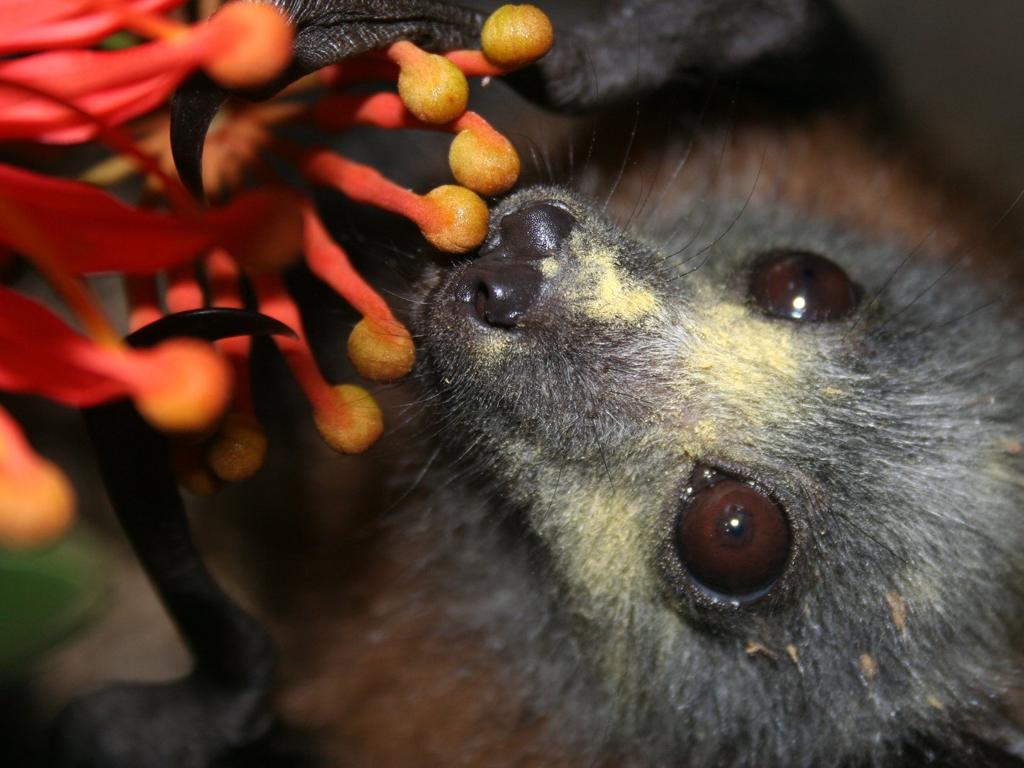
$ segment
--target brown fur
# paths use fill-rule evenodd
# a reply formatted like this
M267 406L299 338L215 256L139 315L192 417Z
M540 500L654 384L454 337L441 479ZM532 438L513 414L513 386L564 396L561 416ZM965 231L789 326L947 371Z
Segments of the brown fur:
M408 565L421 555L415 539L376 553L351 574L351 586L335 592L334 615L326 614L330 606L310 605L313 612L285 634L284 647L288 681L280 704L289 721L317 733L329 765L443 766L448 765L558 765L562 763L536 741L540 728L515 690L514 681L505 679L500 661L485 650L479 636L452 636L440 626L444 596L439 584L423 583Z
M965 195L976 190L960 188L958 195L950 192L956 182L928 170L927 158L914 157L884 135L877 135L855 115L825 115L806 120L762 118L738 124L725 120L710 132L711 138L698 139L676 183L698 194L708 185L717 194L743 199L754 189L753 200L780 202L798 210L846 225L866 235L914 245L926 240L930 250L959 254L963 249L969 251L968 263L1010 262L1007 228L995 229L1000 211ZM655 172L655 186L669 179L678 158L658 147L658 143L641 134L634 143L639 168L627 174L614 198L627 215ZM684 136L676 154L684 152L689 138ZM605 165L617 164L622 158L609 158Z

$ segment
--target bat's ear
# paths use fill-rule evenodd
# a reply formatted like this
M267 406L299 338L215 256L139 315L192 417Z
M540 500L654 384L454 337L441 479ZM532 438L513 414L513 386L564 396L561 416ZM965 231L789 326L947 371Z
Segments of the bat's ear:
M839 12L826 0L687 0L623 0L602 17L557 32L552 50L540 62L508 78L526 96L555 109L578 111L604 106L623 100L643 96L667 86L729 81L791 96L833 97L873 90L877 81L871 60Z

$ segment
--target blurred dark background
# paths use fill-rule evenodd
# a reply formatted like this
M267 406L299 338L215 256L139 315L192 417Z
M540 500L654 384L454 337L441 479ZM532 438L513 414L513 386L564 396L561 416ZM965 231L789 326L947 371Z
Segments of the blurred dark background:
M976 4L957 0L835 0L837 4L874 49L883 66L907 127L933 162L976 188L998 205L1008 206L1024 186L1024 58L1020 47L1024 30L1024 4L1016 0L987 0ZM1018 227L1024 219L1021 215L1015 217Z
M1024 4L1018 0L987 0L973 3L953 0L832 0L872 49L880 62L906 128L934 166L975 187L978 193L1009 205L1024 186L1024 53ZM549 11L552 18L567 25L580 18L586 18L609 4L601 0L557 1L539 4ZM501 3L470 3L484 8Z

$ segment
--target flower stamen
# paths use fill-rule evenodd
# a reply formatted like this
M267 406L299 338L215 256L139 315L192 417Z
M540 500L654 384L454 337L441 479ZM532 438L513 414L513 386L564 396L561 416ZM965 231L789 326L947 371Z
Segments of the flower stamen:
M486 235L489 213L485 202L472 191L453 185L443 185L422 196L403 188L387 179L373 168L347 159L327 150L311 151L302 158L300 166L305 176L311 181L336 188L354 201L370 204L403 216L414 222L431 244L443 251L454 253L464 253L480 245Z
M361 387L346 384L332 386L325 382L301 332L301 319L293 301L288 297L279 279L271 276L260 276L252 280L262 312L288 325L300 333L300 339L275 337L275 341L313 409L314 420L318 430L327 444L335 450L344 453L361 453L371 446L379 437L383 429L381 410L371 394Z
M364 317L350 333L348 341L348 354L358 373L369 380L385 382L399 379L410 371L415 361L415 348L409 331L395 318L387 304L362 278L352 266L345 251L331 239L310 205L304 211L306 254L307 264L314 273L330 286Z
M465 112L469 94L469 87L465 76L460 69L447 59L440 55L428 53L409 41L399 41L388 48L388 57L399 66L398 89L401 99L411 113L424 122L441 124L450 122Z
M337 131L346 130L355 125L367 125L387 129L419 128L446 131L457 134L449 151L449 164L456 179L460 184L482 195L498 195L510 189L518 178L520 167L519 157L510 141L477 114L468 110L448 123L440 124L423 122L411 114L395 93L382 92L367 95L359 94L335 94L324 98L313 108L313 118L318 125L327 130Z

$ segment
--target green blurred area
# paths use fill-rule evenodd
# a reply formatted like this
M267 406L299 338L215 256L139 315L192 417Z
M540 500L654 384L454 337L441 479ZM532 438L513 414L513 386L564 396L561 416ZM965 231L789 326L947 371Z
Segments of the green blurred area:
M129 48L139 44L143 40L139 36L127 31L120 31L112 34L99 43L98 47L102 50L119 50Z
M76 531L48 548L30 551L13 551L0 549L0 680L17 676L35 659L84 625L99 609L107 592L104 559L96 542L83 531Z

